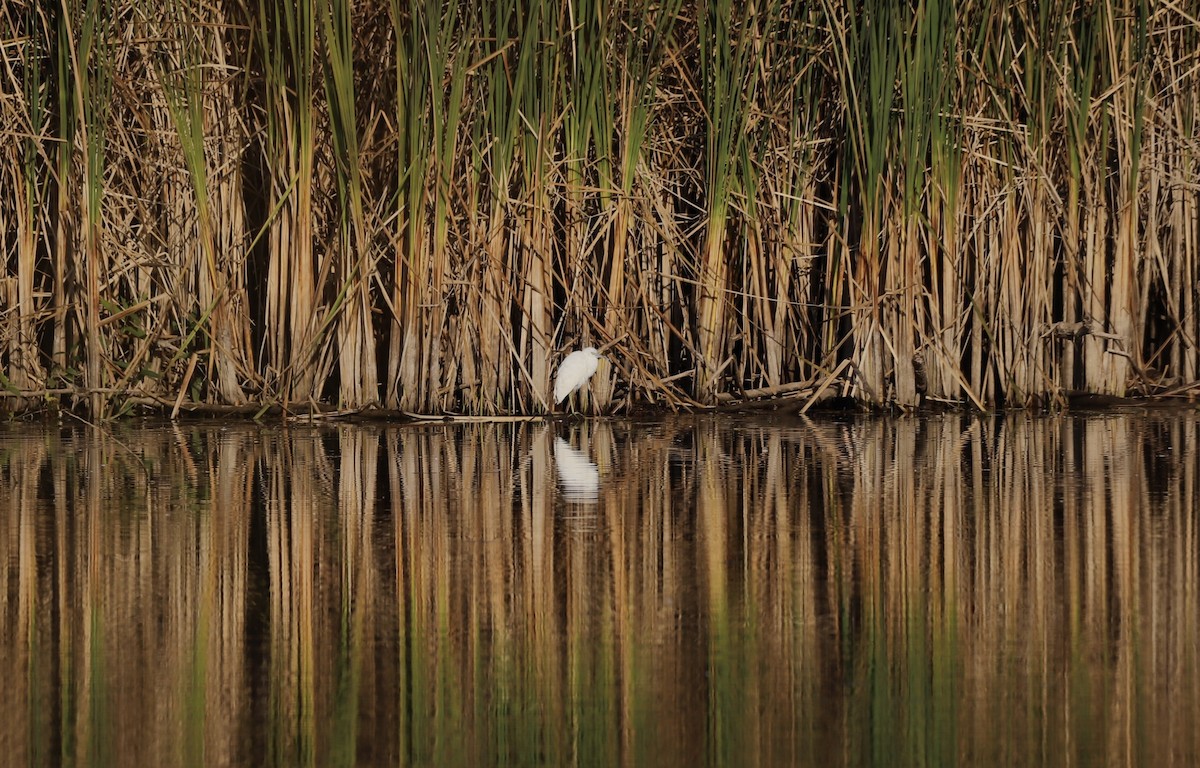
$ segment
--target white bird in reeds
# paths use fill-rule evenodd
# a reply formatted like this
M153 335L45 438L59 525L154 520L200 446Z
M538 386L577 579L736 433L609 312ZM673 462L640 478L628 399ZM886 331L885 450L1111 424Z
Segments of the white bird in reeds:
M570 353L561 363L556 374L554 388L555 403L560 404L574 392L581 388L596 371L601 356L596 348L592 347Z

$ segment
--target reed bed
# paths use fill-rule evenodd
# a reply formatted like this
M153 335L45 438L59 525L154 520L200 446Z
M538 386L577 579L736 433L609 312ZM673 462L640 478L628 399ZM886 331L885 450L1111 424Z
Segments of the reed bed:
M728 428L710 420L650 425L583 424L564 437L598 464L603 482L594 505L572 503L556 483L552 431L542 424L274 430L196 427L105 435L83 429L0 435L0 548L9 555L0 569L1 736L13 760L24 762L331 764L481 764L534 759L563 764L800 764L1061 762L1193 765L1200 754L1200 625L1195 494L1200 475L1200 427L1194 418L973 417L956 414L925 420Z
M910 408L929 401L984 407L1063 404L1070 395L1194 394L1200 378L1200 185L1200 19L1166 1L885 2L504 0L481 7L456 0L210 1L5 3L0 48L0 244L0 386L11 411L57 404L111 417L137 406L381 407L431 413L546 412L554 364L571 348L608 345L612 353L585 397L589 411L698 407L768 394L811 399L819 383L869 404Z

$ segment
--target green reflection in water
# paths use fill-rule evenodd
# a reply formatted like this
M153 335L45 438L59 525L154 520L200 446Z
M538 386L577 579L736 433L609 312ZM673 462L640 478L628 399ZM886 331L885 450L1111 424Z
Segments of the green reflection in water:
M924 419L773 422L720 419L539 425L277 428L201 424L116 427L116 434L11 424L0 431L0 740L10 762L37 765L950 765L1196 764L1200 757L1198 440L1193 411L1084 416L944 416Z

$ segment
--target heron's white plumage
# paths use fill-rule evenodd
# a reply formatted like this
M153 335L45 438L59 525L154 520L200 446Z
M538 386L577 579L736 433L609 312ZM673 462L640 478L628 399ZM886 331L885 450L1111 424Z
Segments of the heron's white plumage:
M555 404L561 403L573 392L579 389L595 372L601 357L597 349L592 346L573 352L566 357L559 367L555 378L554 391Z

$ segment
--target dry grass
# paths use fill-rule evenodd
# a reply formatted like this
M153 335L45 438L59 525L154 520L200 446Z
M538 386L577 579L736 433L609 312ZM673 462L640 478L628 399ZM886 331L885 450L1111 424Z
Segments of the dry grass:
M5 4L0 55L0 225L6 265L0 280L0 359L7 404L28 409L52 397L111 416L138 402L363 406L480 414L543 412L555 363L571 348L612 343L613 366L596 378L585 407L601 411L706 405L815 380L849 360L835 388L869 403L911 407L930 400L976 406L1060 404L1074 391L1110 395L1195 391L1200 369L1197 293L1200 195L1200 24L1173 3L1094 3L791 3L500 2L481 8L451 0L216 3L99 3Z

